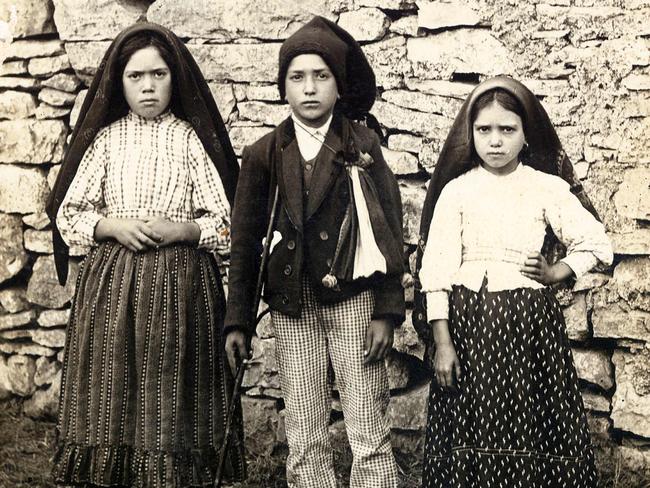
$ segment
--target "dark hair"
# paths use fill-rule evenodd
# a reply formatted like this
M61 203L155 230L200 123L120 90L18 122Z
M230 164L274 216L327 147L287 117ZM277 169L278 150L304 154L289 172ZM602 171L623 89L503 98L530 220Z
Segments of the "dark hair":
M487 91L478 97L471 108L470 117L470 124L469 133L472 134L472 127L480 111L493 103L496 103L506 110L514 113L520 117L522 121L522 128L525 136L527 132L526 114L522 104L518 99L509 92L501 88L496 88ZM526 145L521 151L519 155L521 159L525 158L527 151ZM474 158L478 161L479 159L472 142L472 150Z
M138 32L125 41L120 51L117 56L116 71L116 80L119 80L114 86L114 98L120 108L119 112L126 114L129 108L123 93L122 77L125 68L134 53L142 49L150 47L156 48L162 58L169 67L172 80L172 91L169 106L173 113L179 117L183 117L183 113L178 95L179 91L177 84L176 76L178 69L175 56L169 45L161 36L154 32L149 31L147 32Z

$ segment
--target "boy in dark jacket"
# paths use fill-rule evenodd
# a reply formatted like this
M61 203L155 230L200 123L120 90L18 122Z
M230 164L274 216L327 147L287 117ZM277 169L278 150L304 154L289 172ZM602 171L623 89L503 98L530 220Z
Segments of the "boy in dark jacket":
M332 397L327 373L330 362L336 378L353 456L350 487L397 487L397 471L390 444L390 429L386 416L389 394L386 370L383 360L393 345L393 328L404 320L404 295L400 280L403 271L401 202L396 180L383 159L377 133L350 120L367 116L376 96L375 76L358 44L347 32L326 19L316 17L284 42L280 51L278 83L282 98L288 100L293 114L271 132L244 150L232 221L232 243L227 314L225 322L226 348L232 368L237 358L248 357L247 347L254 332L252 307L263 239L277 186L279 198L264 285L265 301L270 305L276 340L276 354L286 411L286 429L288 442L287 479L289 487L336 487L332 452L327 435Z

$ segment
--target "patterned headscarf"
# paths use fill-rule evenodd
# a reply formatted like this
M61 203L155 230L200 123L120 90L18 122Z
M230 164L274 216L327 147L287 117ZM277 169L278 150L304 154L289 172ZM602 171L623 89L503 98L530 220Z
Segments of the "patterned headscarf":
M119 99L122 84L119 63L120 52L126 41L136 34L151 33L166 44L174 59L172 76L175 84L174 100L170 103L176 116L190 122L219 173L229 202L233 204L239 169L238 163L223 121L205 79L190 52L179 38L167 28L151 23L138 23L122 31L109 46L99 66L86 96L64 157L62 166L47 204L46 211L52 222L55 262L60 283L64 284L67 278L69 249L61 237L56 225L56 214L75 176L84 154L101 128L126 115L128 109Z
M424 248L427 241L430 224L438 198L447 183L470 170L478 165L473 146L471 120L472 108L481 95L495 89L505 90L519 101L525 113L525 131L528 148L522 157L521 162L543 172L561 177L566 181L583 206L598 219L597 214L574 170L572 165L544 108L532 92L520 82L505 76L499 76L485 81L477 86L468 97L461 108L448 135L435 167L427 193L422 212L415 273L419 274ZM426 298L420 291L419 277L416 282L413 317L413 323L419 335L426 341L430 340L431 331L426 319ZM542 252L549 262L555 262L565 254L566 250L548 227Z

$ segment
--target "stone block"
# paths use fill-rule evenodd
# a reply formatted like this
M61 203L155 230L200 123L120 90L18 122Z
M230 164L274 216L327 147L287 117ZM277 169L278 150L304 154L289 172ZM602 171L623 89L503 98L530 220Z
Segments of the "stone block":
M57 328L53 329L37 329L32 334L32 340L37 344L51 348L61 348L65 346L65 329L60 329Z
M367 44L361 47L367 58L375 73L377 85L385 89L399 88L403 86L404 74L410 70L410 66L406 57L406 40L400 36L394 36L380 41Z
M75 126L88 90L86 89L80 91L77 95L72 109L70 113L70 117L69 121L71 129L75 127Z
M399 186L402 199L404 235L404 243L415 245L419 242L419 230L420 218L422 210L422 206L426 195L426 190L423 184L419 183L404 182L400 182Z
M230 114L235 106L236 101L232 84L224 83L209 83L208 85L217 105L220 113L224 121L227 121Z
M361 9L341 13L337 23L346 30L359 42L366 41L374 41L382 39L385 35L390 24L390 18L377 8L359 8Z
M38 99L50 105L57 107L63 107L72 106L74 103L76 98L76 94L50 88L44 88L39 92Z
M0 363L0 377L4 377L3 383L7 384L11 392L16 395L23 397L29 396L36 390L36 386L34 382L34 376L36 368L34 359L30 357L18 354L10 356L6 361L6 365Z
M270 44L240 44L218 45L187 45L201 69L206 79L221 81L229 80L237 82L275 82L277 75L277 63L279 48L279 44L274 43Z
M414 153L419 153L423 146L423 138L407 134L391 134L388 138L388 148L394 151L406 151Z
M54 57L34 58L29 61L28 68L29 74L35 77L49 77L71 68L67 54L62 54Z
M634 168L624 172L622 182L614 197L614 203L619 214L630 219L650 220L650 169L642 168Z
M575 294L573 301L569 306L563 309L564 318L565 318L568 337L573 340L583 341L589 338L589 328L587 318L587 308L585 294L581 293L582 294Z
M18 285L13 287L7 288L0 290L0 306L7 312L12 314L21 312L27 309L29 305L26 299L26 290Z
M0 352L10 355L36 356L51 357L56 355L57 351L53 349L27 342L0 342Z
M480 24L480 19L479 13L481 9L479 2L475 1L466 2L446 1L425 1L421 0L416 2L418 9L418 27L435 30L450 28L450 27L473 26Z
M248 100L271 101L275 102L280 101L280 97L277 85L273 84L274 85L235 85L235 90L238 100L241 101Z
M40 231L32 229L27 229L24 233L24 245L27 250L39 253L49 254L53 253L52 231L46 230Z
M408 109L400 107L394 104L378 100L372 108L372 112L381 124L386 128L409 132L416 135L435 137L436 134L447 134L452 124L453 120L438 114L428 113Z
M25 163L34 164L60 162L67 132L65 125L62 121L54 120L22 120L0 121L0 163ZM21 186L21 192L26 192L25 188Z
M252 387L257 386L265 388L280 388L278 373L278 368L275 356L275 339L262 339L254 338L252 343L253 349L253 354L248 367L245 372L242 385L245 387Z
M589 290L602 287L604 285L609 281L610 277L603 273L592 272L588 272L577 279L573 287L572 291L577 292Z
M61 375L59 372L53 380L51 385L45 388L35 391L31 398L25 401L23 405L23 410L25 414L31 418L38 419L47 419L52 420L56 419L58 409L61 384Z
M610 282L608 288L612 289L629 305L635 308L650 311L650 257L635 257L637 258L628 259L621 261L614 270L613 278Z
M42 386L52 384L58 374L61 370L61 364L55 360L43 357L36 358L36 368L34 377L34 381L37 386L42 387Z
M54 17L59 35L62 40L74 40L78 41L93 40L111 40L123 29L139 21L145 20L146 12L151 2L144 0L128 0L116 2L101 0L53 0L55 8Z
M611 303L607 303L600 300L594 304L592 315L592 320L594 337L599 338L634 339L647 342L650 338L650 313L642 310L635 310L623 302Z
M27 215L22 218L24 224L28 226L37 230L42 230L50 225L50 220L45 212L36 213Z
M412 91L421 92L427 94L455 98L463 101L476 86L470 83L446 81L444 80L429 80L412 77L407 77L405 80L407 88Z
M389 27L389 32L404 36L413 37L417 36L418 32L418 20L417 16L404 16L392 22Z
M16 329L10 330L0 331L0 339L11 341L22 340L27 339L31 339L32 333L33 333L33 329L26 328L28 329Z
M27 74L27 60L5 61L0 66L0 76L16 76L23 75Z
M650 352L646 349L635 353L615 350L613 357L616 373L616 381L617 387L612 401L613 405L611 417L615 428L627 431L643 437L650 437Z
M244 420L244 429L245 445L248 451L254 455L259 456L270 455L279 441L278 436L281 424L277 401L273 399L251 398L247 396L242 396L241 400Z
M66 73L59 73L47 79L42 82L42 86L48 87L54 89L71 93L76 93L81 85L81 81L75 75Z
M356 0L355 5L359 7L374 7L391 10L414 10L416 2L415 0Z
M397 395L391 396L388 412L389 423L393 429L412 430L421 430L427 425L427 407L429 395L429 384L427 383L418 387L414 390Z
M488 31L462 28L450 31L444 31L431 36L418 38L411 38L407 40L407 56L414 68L414 75L426 79L450 79L454 73L477 73L489 76L513 72L515 68L509 52L505 46Z
M589 391L582 391L581 393L583 400L585 408L590 411L609 414L611 407L611 403L610 399L602 395L597 394Z
M78 78L82 80L88 87L110 43L106 41L92 41L88 42L65 42L65 50L68 55L70 63L74 70Z
M7 330L12 329L26 325L31 323L36 317L36 312L33 310L26 310L21 312L8 314L0 315L0 330Z
M54 165L50 168L48 172L47 179L48 186L50 190L53 189L55 183L59 173L61 166L59 163L58 165ZM73 246L71 249L75 248ZM74 254L69 254L72 255L76 255Z
M650 229L644 228L639 229L633 229L628 232L622 233L610 233L608 234L612 242L615 254L626 255L650 255Z
M20 213L27 214L44 210L46 198L49 192L47 185L44 171L38 168L27 168L10 165L0 164L0 211ZM21 189L21 192L16 192L17 187Z
M34 114L37 120L57 119L62 118L66 116L70 113L71 109L68 107L55 107L50 105L46 103L40 103L36 110Z
M418 158L410 153L402 151L396 151L383 147L382 152L385 160L392 172L396 175L408 175L417 174L419 171L418 162Z
M0 89L23 89L32 91L37 90L40 86L40 81L36 79L32 78L23 77L17 76L5 76L0 78Z
M7 91L0 93L0 119L22 119L31 117L36 112L36 97L33 95L28 93L16 91Z
M264 2L258 2L254 0L243 0L236 2L230 2L226 0L215 0L208 2L176 2L172 0L158 0L148 9L147 20L165 25L181 37L217 39L221 42L228 42L235 39L250 38L269 40L281 40L287 38L311 19L313 15L320 15L334 20L333 13L352 3L351 0L327 0L311 3L307 6L298 0L268 0Z
M581 348L572 348L573 358L579 378L599 386L605 390L611 388L614 384L612 366L609 355L603 351L590 350Z
M62 41L55 39L47 40L35 39L28 40L16 40L9 45L6 52L7 60L14 59L28 60L32 58L55 56L65 52Z
M0 214L0 284L19 273L27 263L27 255L24 250L21 236L22 232L22 223L20 217L15 215ZM4 188L0 182L0 189L8 192L10 188ZM0 165L0 176L2 173Z
M288 104L283 105L271 104L255 101L251 101L249 102L241 102L236 105L239 112L239 119L247 120L258 123L261 125L274 126L278 125L291 114Z
M432 173L439 157L439 155L444 143L444 139L430 139L428 138L424 140L422 149L419 154L419 158L420 164L428 173Z
M389 90L382 93L382 98L388 102L401 107L422 112L443 115L453 120L461 107L462 102L450 97L438 95L432 95L415 91L401 90Z
M53 256L39 256L34 265L31 277L28 284L27 295L27 299L32 303L48 308L60 308L70 301L74 293L75 281L79 266L75 261L70 261L69 266L69 273L66 285L62 286L59 284L55 269Z
M0 19L10 19L9 25L11 37L15 39L54 33L56 28L53 22L53 6L51 0L23 0L19 1L11 0L0 0Z
M408 360L408 356L399 354L395 351L391 351L384 361L386 366L389 386L390 390L402 390L408 386L410 379L410 372Z
M68 322L70 314L70 309L66 309L64 310L46 310L42 311L38 317L37 321L40 326L45 327L54 327L64 325L66 325Z

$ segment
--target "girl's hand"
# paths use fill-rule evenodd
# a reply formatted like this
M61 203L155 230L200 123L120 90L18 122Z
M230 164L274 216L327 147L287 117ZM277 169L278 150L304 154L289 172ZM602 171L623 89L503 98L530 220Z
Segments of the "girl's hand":
M556 263L550 267L544 256L541 253L537 252L528 255L524 265L520 268L520 272L526 277L543 284L548 285L560 282L566 279L574 273L569 266L562 262Z
M99 241L114 239L127 248L135 252L142 251L148 248L153 248L158 246L162 236L155 231L144 221L137 219L103 218L97 224L95 228L95 238Z
M436 379L439 386L444 388L457 386L457 380L460 378L461 372L460 364L454 347L451 342L445 342L441 343L437 343L434 361L434 367Z
M167 219L160 217L147 219L146 224L155 232L162 237L158 243L160 247L169 245L178 242L184 242L196 244L200 237L200 229L197 223L191 222L173 222Z
M393 339L394 333L393 326L388 319L375 319L371 321L366 333L364 355L364 364L368 364L377 361L383 360L391 349L393 344Z

